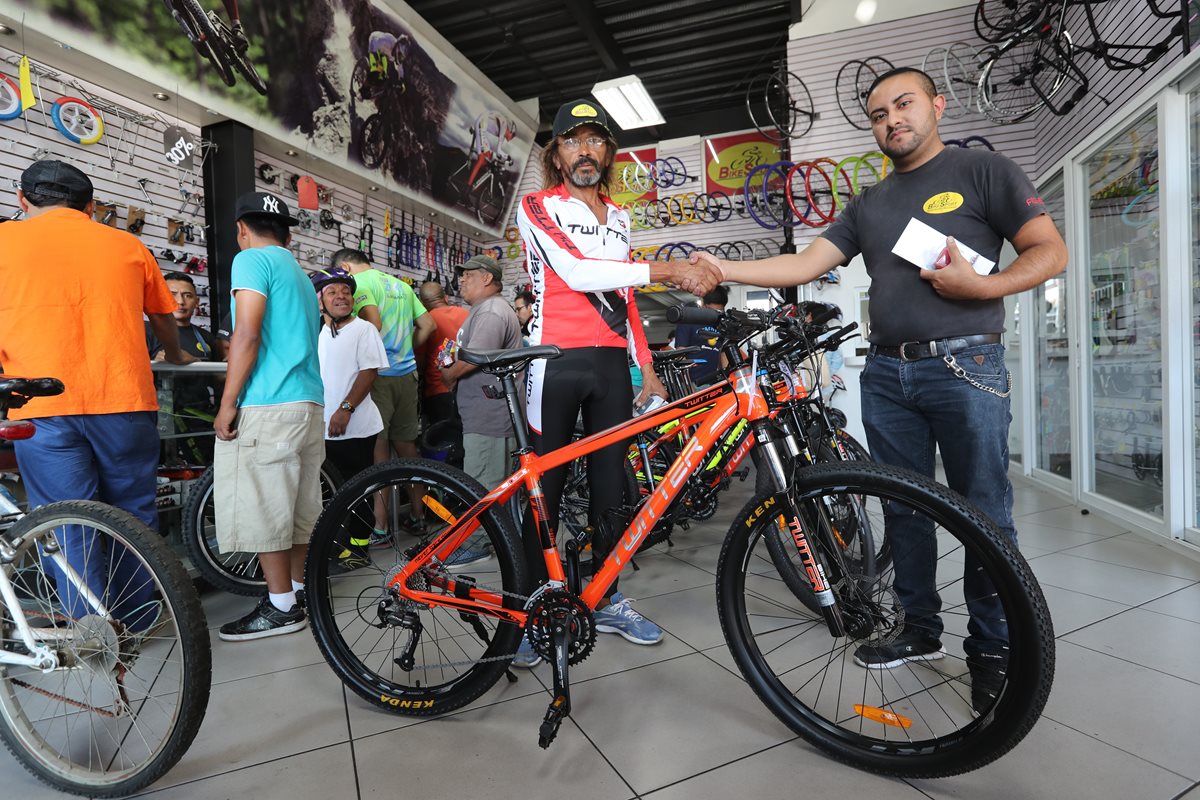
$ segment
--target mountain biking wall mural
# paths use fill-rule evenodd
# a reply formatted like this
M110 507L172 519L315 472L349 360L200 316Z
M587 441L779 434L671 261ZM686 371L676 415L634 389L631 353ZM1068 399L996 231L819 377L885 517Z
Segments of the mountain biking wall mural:
M176 90L201 100L213 95L236 105L218 104L222 113L341 166L376 175L381 183L393 182L432 205L451 209L487 228L500 230L533 143L533 121L508 99L464 72L451 55L440 51L379 0L154 0L136 3L114 3L103 0L15 0L30 11L30 21L39 16L52 28L70 28L88 51L110 62L114 53L130 55L165 74L160 78L186 82ZM132 61L122 67L153 80L155 73Z

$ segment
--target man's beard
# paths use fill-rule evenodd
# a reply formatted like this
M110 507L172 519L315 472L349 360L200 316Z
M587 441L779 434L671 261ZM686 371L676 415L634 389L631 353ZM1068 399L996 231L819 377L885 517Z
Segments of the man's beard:
M886 141L879 144L880 150L889 158L894 161L904 157L912 153L923 144L927 137L912 128L908 128L911 138L907 144L889 146Z
M578 187L583 188L594 186L600 183L602 176L599 164L594 159L584 156L574 163L568 175L568 177L572 184ZM592 174L587 175L581 175L578 171L583 164L591 164L593 168Z

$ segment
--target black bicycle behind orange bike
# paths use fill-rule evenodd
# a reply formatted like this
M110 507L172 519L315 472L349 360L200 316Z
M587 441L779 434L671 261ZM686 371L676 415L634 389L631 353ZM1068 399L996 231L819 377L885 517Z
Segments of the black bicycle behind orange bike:
M229 86L234 86L237 80L235 70L260 94L265 95L267 91L266 83L239 47L232 30L214 10L205 11L198 0L163 0L172 15L200 55L209 61L224 83ZM232 0L234 9L237 1Z
M795 318L732 310L711 318L678 320L716 326L730 367L725 381L542 456L532 451L514 377L534 359L559 356L553 345L494 352L459 351L458 357L500 377L518 441L519 468L490 491L459 470L431 461L404 459L379 464L345 483L315 527L306 567L309 614L322 654L348 688L384 710L415 716L442 715L476 700L504 675L524 634L552 669L552 699L538 729L539 744L549 746L571 709L570 667L588 658L598 640L593 611L649 533L680 497L687 477L739 421L748 420L774 486L745 505L727 533L717 567L717 605L723 634L747 685L783 723L834 758L871 771L906 777L941 777L976 769L1002 756L1029 732L1047 701L1054 669L1054 636L1044 598L1029 566L986 516L958 494L915 473L861 461L809 466L783 457L792 415L771 412L793 400L775 387L789 350L804 351L805 341L742 352L751 338L767 330L794 328ZM542 474L588 454L699 412L693 433L656 488L633 507L605 509L606 524L617 525L616 545L586 585L576 544L567 540L561 554L543 502ZM942 659L903 664L892 670L863 669L855 660L858 649L889 643L906 627L905 614L895 591L894 563L878 564L873 540L899 514L929 533L914 545L937 555L934 571L945 627ZM421 538L372 552L372 565L350 574L332 574L328 565L364 502L378 492L411 485L419 491L428 527ZM1006 663L975 664L967 657L967 618L986 614L1007 623ZM530 535L537 535L549 581L534 586L508 503L522 492L529 499ZM487 536L493 557L456 571L445 564L474 536ZM996 692L979 699L972 688L984 678ZM782 559L766 550L769 538L776 538ZM402 735L419 737L425 726L411 726Z

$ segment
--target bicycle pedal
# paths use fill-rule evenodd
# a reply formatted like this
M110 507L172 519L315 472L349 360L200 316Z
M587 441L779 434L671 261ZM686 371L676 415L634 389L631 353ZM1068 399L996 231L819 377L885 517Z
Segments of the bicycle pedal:
M739 481L745 481L748 476L749 472L749 467L745 467L741 469L734 472L733 475L739 479Z
M555 739L562 722L568 714L569 703L566 697L560 695L550 703L543 721L539 728L539 747L546 750Z

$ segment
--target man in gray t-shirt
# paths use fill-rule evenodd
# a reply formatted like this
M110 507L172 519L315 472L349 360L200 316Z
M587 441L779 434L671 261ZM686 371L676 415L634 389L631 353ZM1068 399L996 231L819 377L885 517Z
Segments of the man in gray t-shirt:
M483 391L485 385L501 386L497 379L460 360L450 367L442 369L442 376L448 388L455 392L464 434L464 470L490 490L509 473L509 454L513 447L513 431L506 400L488 398ZM514 349L521 346L520 326L513 308L500 297L502 272L495 259L478 254L458 268L462 295L471 308L457 336L457 345L472 350Z
M692 257L716 263L727 280L775 288L808 282L862 253L871 281L869 310L872 346L860 380L863 419L873 459L935 476L935 447L941 454L949 485L972 500L1016 544L1011 485L1007 475L1011 380L1003 359L1004 297L1036 286L1064 270L1067 249L1031 183L1011 161L996 153L945 147L937 131L946 103L926 73L902 67L880 76L869 89L866 107L878 146L895 164L892 173L851 200L834 223L802 252L754 262L726 262L699 251ZM890 588L902 608L892 621L859 638L852 662L871 671L944 658L941 596L937 588L938 543L931 521L921 514L891 508L884 521L895 573ZM1006 683L1009 635L1004 611L988 581L977 570L965 569L961 586L970 614L967 637L948 654L965 660L971 679L971 706L978 714L987 713ZM998 260L1004 240L1011 242L1019 257L1004 270L975 268ZM682 287L698 293L710 288L702 282L684 280Z

